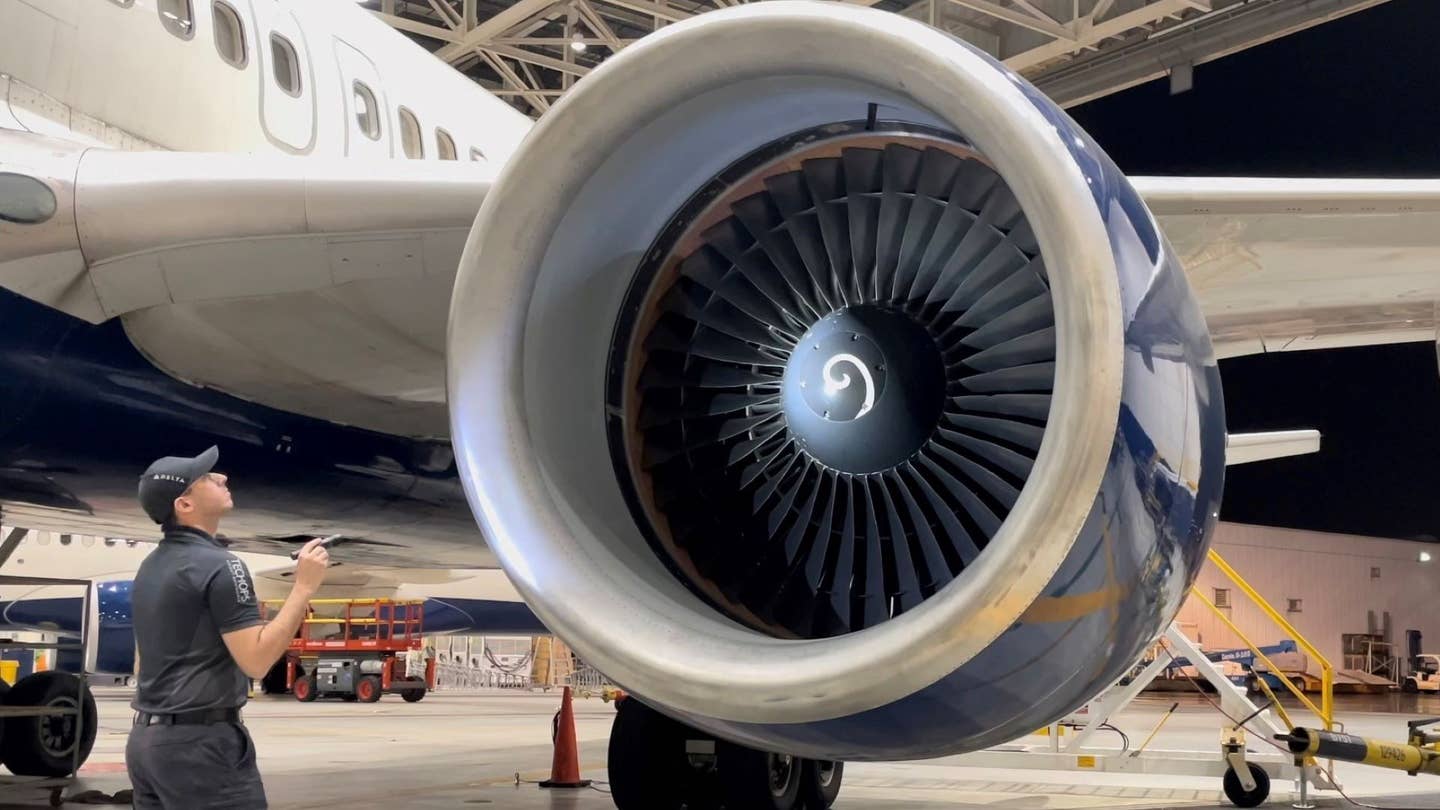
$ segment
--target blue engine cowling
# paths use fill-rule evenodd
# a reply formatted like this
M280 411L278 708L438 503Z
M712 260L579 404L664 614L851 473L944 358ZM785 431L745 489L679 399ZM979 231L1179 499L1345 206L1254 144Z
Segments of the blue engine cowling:
M127 579L92 583L90 597L93 613L88 623L87 658L80 655L79 635L82 630L85 601L81 596L61 595L65 591L73 592L72 588L54 587L28 597L0 604L0 626L57 634L62 644L75 642L73 649L64 646L58 651L56 668L67 671L127 676L133 674L135 649L133 631L131 601L132 582Z
M1132 186L1077 124L1020 77L967 45L906 18L837 4L780 1L722 11L667 28L608 60L536 126L485 201L464 253L452 303L449 346L452 434L471 505L511 579L541 619L589 661L657 708L696 727L757 748L819 759L896 760L966 752L1013 739L1068 713L1121 676L1174 617L1204 558L1223 486L1225 431L1220 383L1207 329L1176 257ZM1036 302L1049 302L1036 330L961 348L1034 315ZM962 262L970 231L1004 246Z

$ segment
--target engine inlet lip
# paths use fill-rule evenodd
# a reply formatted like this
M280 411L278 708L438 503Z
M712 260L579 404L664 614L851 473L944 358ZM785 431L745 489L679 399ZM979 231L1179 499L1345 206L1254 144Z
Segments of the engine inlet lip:
M670 26L602 65L536 127L523 148L486 199L463 256L450 317L449 387L453 438L468 499L509 576L542 620L598 668L661 705L702 718L761 723L802 723L845 716L901 700L956 670L1011 626L1050 581L1091 512L1114 437L1122 368L1121 309L1108 236L1089 183L1061 135L1072 127L1048 102L1030 98L1019 79L981 53L917 22L869 9L779 0L727 9ZM564 493L552 489L526 407L525 346L530 308L551 242L579 189L625 146L637 122L651 121L681 99L742 82L767 80L777 75L821 77L867 85L905 97L969 137L1005 178L1035 229L1043 255L1066 257L1064 271L1054 273L1058 353L1051 423L1030 482L994 543L1002 553L983 557L980 576L892 621L848 636L812 641L767 638L717 617L675 614L690 609L626 568L604 531L576 523ZM732 43L722 62L695 58L716 40ZM892 54L894 59L855 60L855 49ZM905 660L904 668L874 667L875 660ZM625 644L605 643L623 627Z

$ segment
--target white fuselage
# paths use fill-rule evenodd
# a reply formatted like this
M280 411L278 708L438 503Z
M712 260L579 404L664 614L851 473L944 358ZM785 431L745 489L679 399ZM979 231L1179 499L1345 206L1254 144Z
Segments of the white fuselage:
M447 134L458 160L504 161L531 125L530 120L356 5L342 0L0 0L0 74L10 77L4 106L0 106L0 127L26 129L98 145L203 152L275 153L381 159L406 158L404 128L412 133L410 152L437 161Z

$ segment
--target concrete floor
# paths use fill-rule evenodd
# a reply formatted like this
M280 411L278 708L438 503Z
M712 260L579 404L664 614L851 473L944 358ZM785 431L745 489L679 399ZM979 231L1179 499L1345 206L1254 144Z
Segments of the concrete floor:
M544 792L530 783L548 776L550 719L559 702L556 694L470 693L439 692L414 705L389 696L377 704L351 704L329 701L301 705L290 699L257 698L246 711L272 807L281 810L370 807L439 808L569 808L603 810L612 806L603 791L606 745L614 708L597 700L578 701L575 708L584 774L603 783L595 789L569 793ZM962 757L913 763L864 763L847 766L844 790L836 810L955 810L963 808L1078 810L1089 808L1227 807L1215 778L1132 774L1066 773L967 767ZM1175 699L1182 704L1150 748L1214 750L1218 740L1219 717L1195 695L1143 697L1116 721L1138 746ZM122 755L130 718L127 690L99 689L100 729L94 752L70 794L91 788L111 794L127 786ZM1408 777L1404 773L1340 764L1337 773L1350 795L1387 808L1440 808L1440 777ZM1376 698L1340 698L1341 717L1350 732L1401 740L1407 718L1440 715L1440 698L1393 695ZM46 796L38 791L0 785L0 808L45 806ZM1289 784L1275 784L1270 806L1289 806ZM1329 793L1320 807L1347 807L1345 802Z

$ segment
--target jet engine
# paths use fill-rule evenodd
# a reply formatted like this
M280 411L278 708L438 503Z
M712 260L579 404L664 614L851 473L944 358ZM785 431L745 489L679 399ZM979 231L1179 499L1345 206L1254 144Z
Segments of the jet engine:
M506 572L538 616L584 658L655 709L726 741L821 760L896 760L955 754L1008 741L1061 717L1116 680L1170 622L1202 562L1218 512L1224 461L1223 400L1208 332L1177 260L1139 196L1101 149L1060 109L1016 74L967 44L908 18L844 4L777 1L721 10L663 28L603 63L542 118L486 196L463 254L450 313L449 390L453 440L471 507Z

